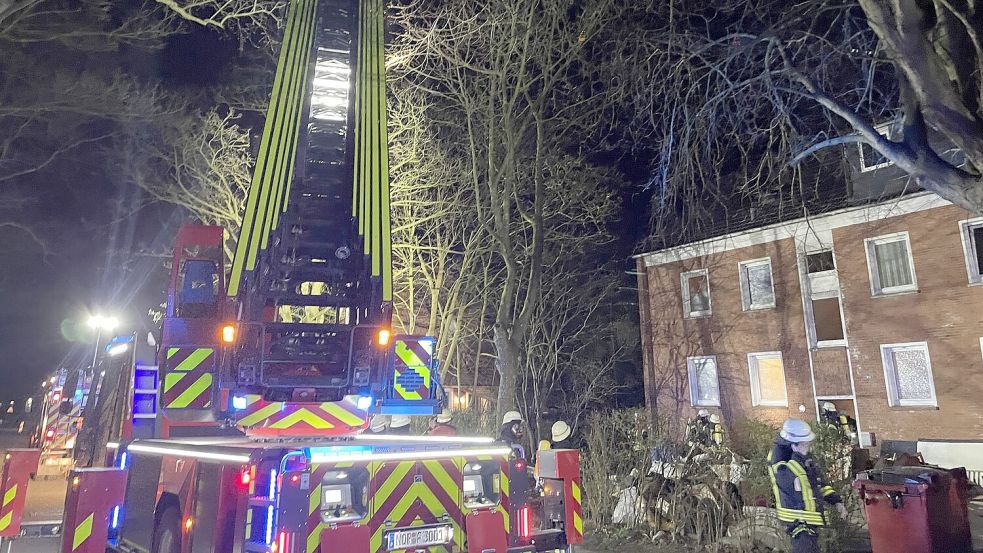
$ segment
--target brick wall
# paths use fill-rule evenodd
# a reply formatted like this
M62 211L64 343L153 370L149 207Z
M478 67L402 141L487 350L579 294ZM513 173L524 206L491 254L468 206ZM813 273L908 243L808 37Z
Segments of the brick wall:
M690 405L686 359L691 356L716 355L720 385L721 406L718 410L728 424L746 417L777 422L799 412L798 405L804 405L809 412L814 412L797 263L793 240L789 238L757 246L724 252L718 255L645 268L639 288L649 287L648 300L641 303L643 327L649 330L643 341L649 408L659 414L683 421L692 416L697 408ZM789 407L752 407L748 362L748 353L782 351ZM771 257L776 304L776 308L743 311L738 262ZM708 268L712 315L706 318L684 319L680 274L685 271Z
M959 230L959 221L970 218L966 211L952 205L860 225L834 229L833 234L861 421L865 431L875 432L880 439L916 440L922 438L983 439L983 359L980 348L980 338L983 334L983 286L969 285ZM880 344L927 342L938 403L938 408L904 408L888 406L884 369L881 359ZM902 231L908 231L919 292L884 297L872 297L863 239Z
M691 417L697 408L690 405L686 357L704 355L717 355L721 400L719 411L727 424L746 417L778 423L789 415L815 420L814 381L818 397L852 395L851 370L862 431L874 432L878 439L914 440L920 438L983 439L983 355L979 346L983 330L983 286L968 284L958 222L969 217L963 209L947 206L832 229L832 235L849 347L812 349L812 375L794 239L777 236L772 241L705 256L647 267L638 260L646 393L650 410L679 422ZM889 407L880 344L927 341L938 402L938 408ZM887 297L872 297L863 239L902 231L909 233L919 292ZM788 407L752 407L747 354L766 351L782 351L788 395ZM770 256L776 297L776 308L751 311L742 310L738 262ZM706 318L683 319L680 273L705 268L709 270L712 315ZM853 405L840 404L852 412Z

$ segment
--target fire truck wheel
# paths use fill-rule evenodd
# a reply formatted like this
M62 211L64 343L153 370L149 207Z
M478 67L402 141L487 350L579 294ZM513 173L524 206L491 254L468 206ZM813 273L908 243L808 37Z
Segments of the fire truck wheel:
M180 553L181 547L180 515L177 509L169 506L161 515L156 526L154 531L152 553Z

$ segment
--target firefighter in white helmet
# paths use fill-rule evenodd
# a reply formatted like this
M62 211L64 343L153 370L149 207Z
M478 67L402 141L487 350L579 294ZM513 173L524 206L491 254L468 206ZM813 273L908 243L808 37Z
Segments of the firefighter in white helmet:
M821 415L820 420L825 423L839 430L844 437L851 439L856 435L856 421L851 417L845 413L839 412L834 403L825 400L821 405Z
M457 428L451 424L453 417L449 409L444 409L441 413L432 418L429 422L429 428L425 435L434 436L457 436Z
M710 421L710 413L705 409L700 409L696 417L692 419L687 423L686 434L687 443L691 446L698 445L706 447L710 445L712 440L712 431L713 425Z
M389 430L387 433L391 435L410 435L410 417L406 415L394 415L389 425Z
M847 510L833 488L826 483L821 470L810 455L811 444L816 437L808 423L798 419L787 419L784 424L768 456L770 477L779 520L785 523L792 542L792 553L819 553L818 529L827 524L823 503L828 503L836 508L842 518L846 518Z
M514 410L510 410L504 414L499 436L499 440L512 448L516 455L525 460L525 451L522 442L524 435L524 422L520 413Z
M571 427L564 421L560 420L555 422L551 427L551 440L540 440L538 450L547 450L559 448L566 445L561 443L568 439L572 433Z
M382 434L388 429L390 418L388 415L383 415L379 414L372 417L369 428L369 433L374 434Z

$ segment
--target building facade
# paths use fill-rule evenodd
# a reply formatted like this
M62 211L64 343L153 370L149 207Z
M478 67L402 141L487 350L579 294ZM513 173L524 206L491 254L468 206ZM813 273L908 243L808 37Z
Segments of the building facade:
M847 208L806 219L793 220L637 256L646 398L651 411L683 421L702 408L720 413L728 425L744 418L779 423L791 415L814 421L821 403L828 400L857 419L862 446L876 446L885 440L983 440L983 220L931 193L922 192L879 204Z

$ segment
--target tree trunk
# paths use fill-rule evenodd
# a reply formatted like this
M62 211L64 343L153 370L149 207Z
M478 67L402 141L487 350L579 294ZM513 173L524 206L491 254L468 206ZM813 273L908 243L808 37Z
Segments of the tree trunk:
M496 323L493 332L493 336L496 352L496 368L500 378L497 401L496 414L496 419L500 421L506 411L514 409L517 383L518 365L518 348L513 342L510 335L500 324Z

